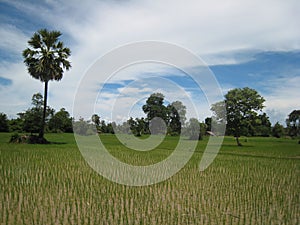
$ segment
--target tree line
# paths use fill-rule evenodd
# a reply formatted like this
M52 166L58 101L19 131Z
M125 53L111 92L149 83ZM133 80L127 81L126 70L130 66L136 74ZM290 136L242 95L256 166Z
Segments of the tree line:
M271 136L277 137L288 136L295 137L300 136L300 110L294 110L288 116L285 127L277 122L273 127L266 113L262 112L264 98L258 94L256 90L248 88L238 88L229 91L225 96L225 101L219 102L212 105L211 109L214 113L214 120L208 116L202 123L196 118L190 118L187 122L186 115L186 108L181 101L176 101L166 105L164 101L164 95L160 93L154 93L150 95L142 109L146 116L139 118L130 118L121 124L117 124L114 122L107 122L101 119L100 115L95 114L88 120L80 119L75 121L63 107L57 112L48 105L45 111L45 122L44 126L45 132L63 132L70 133L74 132L84 135L88 135L98 133L110 133L114 134L115 132L131 134L138 136L153 134L164 134L175 136L182 134L193 139L202 139L203 135L208 135L212 129L212 123L221 123L226 121L226 135L237 137L237 145L241 145L238 138L241 136L262 136L266 137ZM32 96L31 103L32 107L23 112L17 113L18 117L13 119L8 119L6 114L0 112L0 132L11 132L35 134L40 132L41 124L43 120L44 104L44 99L41 93L37 93ZM160 117L160 121L154 122ZM223 110L226 109L226 114Z
M47 105L48 86L48 82L53 80L58 81L62 79L64 71L71 69L71 63L67 60L71 53L70 49L64 46L63 42L59 40L62 32L56 31L49 31L45 28L35 32L28 42L28 46L22 53L23 58L29 74L34 78L39 80L44 83L44 96L39 93L33 95L32 100L32 107L24 112L18 113L16 119L8 119L6 114L0 112L0 132L30 132L31 134L38 133L34 142L39 143L46 143L47 141L44 137L44 132L75 132L80 134L107 133L114 133L115 131L129 133L139 136L152 133L153 134L165 133L169 135L178 135L183 134L188 136L192 139L199 139L214 127L222 124L226 124L226 135L231 135L235 137L238 145L240 145L239 136L271 136L280 137L284 135L289 135L292 137L300 136L300 110L295 110L290 113L286 122L287 127L285 128L277 122L272 128L268 116L262 110L264 106L265 99L255 90L250 88L238 88L231 90L224 96L225 100L212 105L211 109L214 113L214 118L206 118L205 122L201 122L196 118L191 118L186 122L186 108L180 101L176 101L167 105L164 102L164 96L160 93L154 93L147 100L142 109L146 116L145 118L129 118L128 121L120 125L113 122L107 123L96 114L92 116L91 120L85 121L82 117L76 122L63 107L57 112Z

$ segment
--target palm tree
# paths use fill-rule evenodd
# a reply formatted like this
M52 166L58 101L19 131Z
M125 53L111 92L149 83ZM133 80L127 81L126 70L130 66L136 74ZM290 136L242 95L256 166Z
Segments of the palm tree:
M70 56L71 52L69 48L64 47L64 43L58 40L62 33L58 31L49 31L46 29L41 29L32 36L28 43L30 48L25 49L23 52L24 62L27 67L29 74L34 78L39 80L44 83L44 98L43 115L39 134L39 138L44 138L44 133L46 114L47 103L48 87L48 83L50 80L54 80L58 81L62 79L64 70L69 70L71 67L71 63L66 59Z

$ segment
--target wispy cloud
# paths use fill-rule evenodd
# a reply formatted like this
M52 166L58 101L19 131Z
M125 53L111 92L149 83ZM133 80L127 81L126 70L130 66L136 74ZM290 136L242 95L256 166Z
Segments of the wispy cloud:
M300 100L299 102L300 96L299 88L300 80L300 70L296 76L287 76L275 79L271 79L267 81L268 85L267 90L268 88L268 93L265 94L267 112L271 115L271 119L274 124L278 121L283 124L285 124L285 120L287 117L287 115L296 109L300 109Z
M62 31L64 43L72 49L72 68L59 83L51 82L49 104L58 109L64 107L71 112L73 101L79 82L93 63L100 57L118 46L131 42L145 40L154 40L171 42L189 49L204 59L208 65L236 65L253 60L254 54L261 51L288 51L300 49L300 32L299 28L300 14L296 11L300 6L300 2L296 0L282 1L278 0L226 1L202 1L194 0L188 3L184 1L152 1L148 0L118 1L78 1L49 0L41 1L11 1L3 1L6 5L14 8L26 23L32 25L23 27L19 24L7 23L1 24L0 33L2 39L0 46L2 52L13 55L14 60L10 61L1 53L1 63L0 77L12 79L12 84L0 90L2 95L9 96L9 100L1 98L0 103L0 110L12 115L29 106L32 94L43 89L42 83L34 80L28 75L20 57L22 51L26 46L27 41L35 30L45 27ZM288 95L280 89L280 84L293 85L285 81L272 84L279 87L267 97L268 108L278 111L285 108L284 112L289 108L282 102L287 101L280 96ZM181 98L174 90L167 91L164 87L158 88L141 86L123 89L126 93L147 94L153 91L162 90L166 95ZM139 68L136 67L130 71L124 72L118 77L112 77L109 82L127 85L127 81L141 79ZM122 87L109 91L108 89L99 110L109 110L109 106L116 94L122 93ZM199 93L189 89L188 93L198 105ZM226 90L237 85L237 83L221 82L222 89ZM148 75L158 73L162 68L148 67ZM181 76L182 74L168 70L168 75ZM91 93L97 91L97 82L92 87ZM295 102L290 101L290 106L297 106ZM283 99L279 105L276 99ZM124 99L124 103L132 100L129 99ZM12 16L4 12L3 16ZM202 115L209 115L209 110ZM19 22L18 20L6 20Z

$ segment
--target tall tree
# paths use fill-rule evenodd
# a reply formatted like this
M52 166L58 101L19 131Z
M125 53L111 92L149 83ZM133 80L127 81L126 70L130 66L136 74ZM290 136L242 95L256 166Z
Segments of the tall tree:
M96 114L93 114L92 117L92 121L95 125L98 132L99 131L100 133L100 116Z
M225 99L226 113L224 113L224 110L217 110L223 107L218 107L225 103L219 102L212 105L211 109L217 116L217 118L225 120L225 114L227 117L227 133L235 135L236 141L238 146L241 146L239 139L244 129L250 126L253 122L257 118L258 112L262 110L264 106L263 104L265 100L256 90L247 87L243 88L238 88L231 90L225 95Z
M289 135L292 137L299 136L300 134L300 110L294 110L288 115L288 119L286 121L288 129Z
M147 123L156 117L161 118L167 125L167 108L164 104L164 95L160 93L153 93L155 94L151 94L149 98L147 99L146 103L142 108L145 114L146 112L147 116ZM154 132L157 133L163 132L163 126L159 126L163 124L157 123L155 129L152 131L156 131Z
M186 116L186 107L179 101L175 101L168 105L167 108L169 132L172 135L179 135L181 132L181 128L184 124L186 119L185 114Z
M187 125L187 133L188 135L191 140L198 140L202 139L201 135L200 126L200 121L199 123L198 119L194 118L190 118L190 119Z
M0 113L0 132L8 132L9 130L7 115L3 113Z
M205 117L206 131L211 131L212 125L212 118L211 117L207 117L206 119Z
M24 62L27 67L29 74L34 78L39 80L44 83L44 97L43 114L39 133L39 137L42 138L44 137L45 122L46 116L47 101L48 91L48 82L52 80L58 81L62 79L64 70L69 70L71 66L70 62L67 60L71 53L70 49L64 46L63 42L59 41L59 37L61 36L61 32L57 31L49 31L46 29L41 29L32 36L28 43L29 47L23 51Z

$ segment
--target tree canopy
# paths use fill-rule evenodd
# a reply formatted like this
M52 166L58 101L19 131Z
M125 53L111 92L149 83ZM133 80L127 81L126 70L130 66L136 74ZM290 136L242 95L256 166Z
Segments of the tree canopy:
M186 119L185 114L186 116L186 107L180 101L176 101L171 103L166 106L164 103L164 95L160 93L152 93L147 100L145 106L144 104L142 108L144 112L147 115L145 123L146 122L145 126L148 126L143 130L147 131L149 127L149 123L152 120L156 118L160 118L161 122L156 119L154 123L156 125L150 130L155 133L163 133L166 125L167 127L167 132L172 135L178 135L181 133L181 129L184 124ZM166 124L161 124L162 121Z
M0 113L0 132L7 132L9 131L9 127L8 122L7 115L3 113Z
M44 99L43 112L40 125L39 137L43 139L44 133L45 122L46 116L47 98L48 90L48 83L50 80L54 80L58 81L62 79L64 70L69 70L71 66L70 62L67 60L71 53L70 49L64 46L63 42L59 41L59 37L61 36L61 32L57 31L49 31L46 29L41 29L32 36L28 43L29 47L23 51L24 62L27 67L29 74L34 78L39 80L45 84L44 89Z
M225 96L225 101L216 103L212 105L211 109L215 114L218 119L222 120L222 119L227 121L227 133L236 137L237 145L241 146L241 143L239 142L239 138L246 128L248 132L248 129L255 124L255 120L259 119L258 112L262 110L264 106L265 99L255 90L247 87L243 88L237 88L229 91ZM222 104L225 104L226 109L226 113L222 110Z
M294 110L288 115L288 119L286 121L289 132L289 135L292 137L300 136L300 110Z

